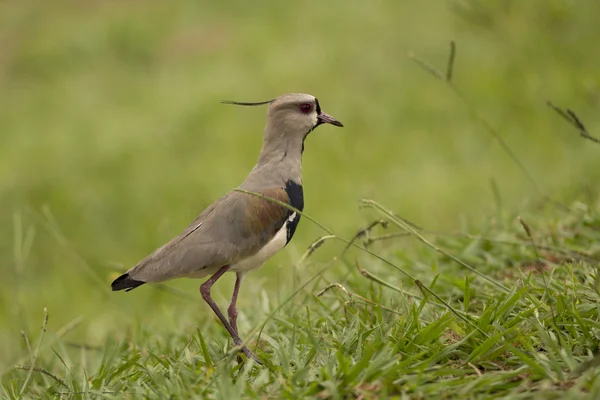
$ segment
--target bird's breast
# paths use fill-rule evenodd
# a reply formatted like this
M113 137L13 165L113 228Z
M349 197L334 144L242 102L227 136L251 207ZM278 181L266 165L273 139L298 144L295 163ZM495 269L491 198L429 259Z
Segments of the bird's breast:
M233 271L248 271L259 267L278 252L283 249L292 238L300 220L301 215L297 212L292 210L287 210L289 211L281 226L270 240L255 254L237 262L229 267ZM302 185L290 180L286 181L285 191L289 200L288 204L301 212L304 207L304 201Z
M269 242L268 242L256 253L230 266L230 271L248 271L259 267L278 252L284 248L288 241L287 242L288 229L286 221Z

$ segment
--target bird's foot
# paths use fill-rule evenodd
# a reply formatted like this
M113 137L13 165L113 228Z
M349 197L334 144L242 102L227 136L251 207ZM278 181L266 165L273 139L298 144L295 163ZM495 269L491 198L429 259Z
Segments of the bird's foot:
M235 343L236 346L240 346L239 352L241 352L245 354L248 359L252 359L253 361L259 365L263 365L263 362L245 345L241 346L243 344L241 343Z
M243 346L241 350L246 356L249 359L251 359L259 365L263 365L262 361L250 350L246 347L248 346Z

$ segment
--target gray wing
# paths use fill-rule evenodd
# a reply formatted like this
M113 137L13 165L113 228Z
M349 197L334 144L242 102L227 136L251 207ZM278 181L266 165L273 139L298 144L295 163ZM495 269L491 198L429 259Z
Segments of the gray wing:
M145 282L158 282L179 277L200 277L207 275L224 266L232 264L256 253L270 240L283 225L287 217L289 210L270 201L251 195L238 192L230 192L211 205L199 216L179 235L152 253L127 272L128 276L135 280ZM264 195L289 204L290 200L284 188L272 188L258 192Z

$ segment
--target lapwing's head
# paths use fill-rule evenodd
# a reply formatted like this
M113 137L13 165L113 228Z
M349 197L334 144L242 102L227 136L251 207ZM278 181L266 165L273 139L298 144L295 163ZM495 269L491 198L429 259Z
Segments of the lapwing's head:
M280 128L279 131L284 132L289 135L298 135L304 137L318 126L327 123L341 127L343 126L341 122L322 111L320 104L317 98L309 94L293 93L295 94L285 94L272 101L269 106L268 118L270 123L273 123L274 128Z
M265 131L265 142L285 140L303 142L307 135L320 125L325 124L331 124L339 127L343 127L343 123L322 111L320 104L317 98L309 94L296 93L282 95L272 100L254 103L227 101L223 103L231 104L251 106L268 104L268 119Z

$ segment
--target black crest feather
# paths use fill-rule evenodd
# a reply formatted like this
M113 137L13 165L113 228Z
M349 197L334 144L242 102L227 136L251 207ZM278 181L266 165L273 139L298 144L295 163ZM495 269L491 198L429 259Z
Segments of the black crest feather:
M270 100L259 102L241 102L225 100L222 100L221 103L226 104L234 105L247 106L256 106L268 104L272 103L276 99L272 99Z

